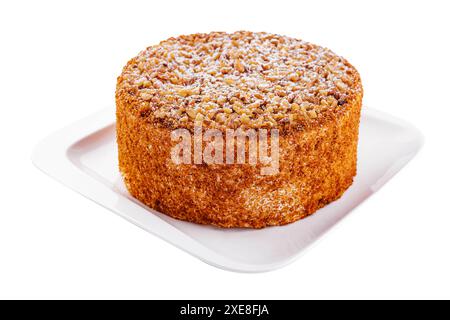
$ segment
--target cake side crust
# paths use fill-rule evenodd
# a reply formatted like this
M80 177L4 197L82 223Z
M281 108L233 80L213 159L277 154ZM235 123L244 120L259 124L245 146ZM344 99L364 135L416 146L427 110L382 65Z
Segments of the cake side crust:
M242 165L176 165L172 162L170 153L173 146L170 129L156 126L129 112L128 102L117 98L117 137L119 149L119 165L129 192L136 198L146 205L172 217L201 224L209 224L227 228L234 227L257 228L287 224L308 216L327 204L341 197L351 184L356 173L358 133L362 96L356 96L343 111L319 126L301 131L290 131L289 134L280 135L280 172L273 176L261 176L260 166Z

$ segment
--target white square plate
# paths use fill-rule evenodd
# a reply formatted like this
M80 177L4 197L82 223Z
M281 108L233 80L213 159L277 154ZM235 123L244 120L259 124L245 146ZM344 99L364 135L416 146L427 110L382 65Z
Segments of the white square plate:
M49 175L88 198L118 214L129 221L211 265L224 269L242 272L263 272L279 268L293 262L303 251L366 199L379 189L413 158L423 144L422 135L412 126L388 115L371 109L364 109L361 121L358 157L358 174L352 186L341 199L327 206L308 218L283 227L272 227L260 230L234 229L222 229L194 224L173 219L145 206L130 196L124 186L118 170L117 149L115 139L115 109L108 108L74 124L46 138L36 149L33 155L33 161L36 166Z

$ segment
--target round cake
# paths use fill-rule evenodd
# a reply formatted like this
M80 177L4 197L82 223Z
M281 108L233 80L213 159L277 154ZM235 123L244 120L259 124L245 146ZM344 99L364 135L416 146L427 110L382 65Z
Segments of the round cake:
M328 49L298 39L272 34L240 31L232 34L217 32L206 34L196 34L172 38L150 47L128 62L118 79L116 93L117 136L119 165L125 184L131 195L149 207L177 219L223 227L259 228L288 224L312 214L320 208L337 199L350 187L356 174L358 134L363 91L359 74L351 64Z

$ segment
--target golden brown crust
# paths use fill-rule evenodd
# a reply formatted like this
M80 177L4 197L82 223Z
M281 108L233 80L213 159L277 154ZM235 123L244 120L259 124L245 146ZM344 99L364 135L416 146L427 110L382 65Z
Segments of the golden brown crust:
M116 95L117 117L117 139L119 150L119 165L129 192L140 201L152 208L178 219L223 227L238 227L259 228L287 224L308 216L327 204L339 198L352 183L356 172L357 148L360 113L362 101L362 87L358 73L353 67L349 68L347 74L351 75L352 81L347 88L344 103L338 106L325 108L314 118L302 118L296 123L276 122L275 127L280 129L280 169L278 174L264 177L260 172L260 165L253 166L249 164L221 165L208 165L204 163L200 165L176 165L172 162L170 153L173 146L170 135L173 128L179 127L172 116L168 122L155 121L154 112L158 109L149 110L135 89L124 85L124 74L119 77Z

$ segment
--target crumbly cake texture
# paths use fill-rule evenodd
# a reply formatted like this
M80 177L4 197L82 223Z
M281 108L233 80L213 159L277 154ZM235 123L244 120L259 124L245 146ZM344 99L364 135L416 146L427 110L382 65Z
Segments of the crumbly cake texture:
M218 33L197 34L172 38L150 47L128 62L118 79L116 92L117 122L117 139L119 150L119 166L129 192L147 206L178 219L224 227L240 227L257 228L287 224L308 216L325 205L339 198L352 183L356 172L358 133L363 91L359 74L346 60L327 49L297 39L265 33L237 32L232 34ZM241 164L229 165L176 165L171 160L171 131L177 128L191 129L200 124L205 128L224 130L228 128L276 128L280 131L279 143L280 149L279 174L266 176L260 174L260 165Z

